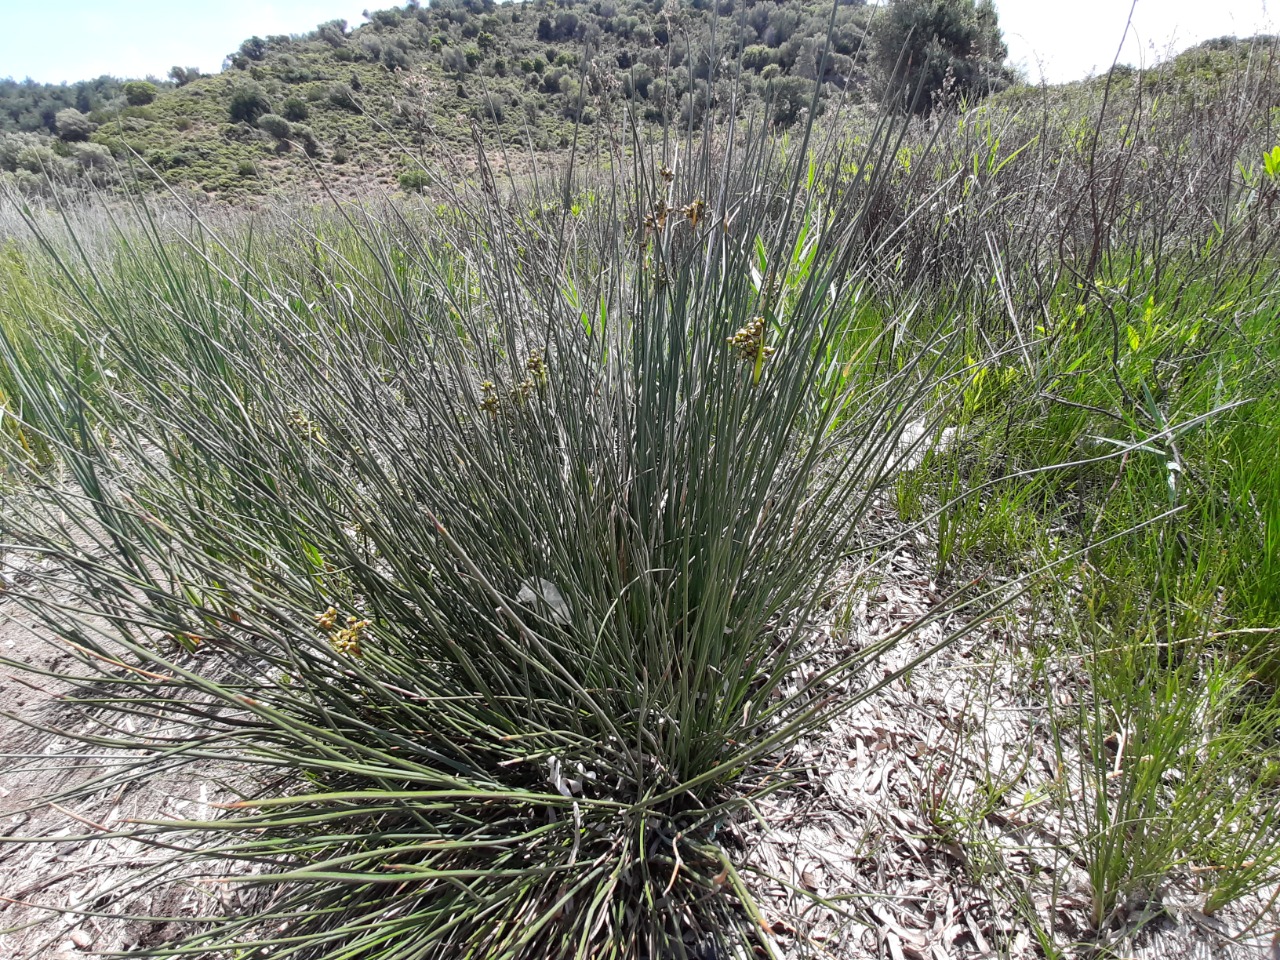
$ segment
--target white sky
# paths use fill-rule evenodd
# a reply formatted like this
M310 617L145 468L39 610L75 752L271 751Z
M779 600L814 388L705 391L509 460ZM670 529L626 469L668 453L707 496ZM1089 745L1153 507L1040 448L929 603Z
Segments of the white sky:
M392 0L161 0L60 0L51 8L36 0L0 0L0 75L54 82L88 79L104 73L125 77L164 76L174 63L216 72L224 56L250 35L306 32L322 21L343 17L354 25L363 21L359 11L390 5ZM1077 79L1110 66L1120 42L1133 0L995 0L1012 59L1034 81L1043 74L1051 82ZM1245 36L1260 32L1280 32L1268 10L1269 1L1280 14L1280 0L1138 0L1133 27L1120 60L1137 65L1154 63L1172 49L1176 51L1209 38L1229 34Z
M1279 32L1271 7L1280 14L1280 0L1137 0L1136 7L1133 0L994 0L1013 64L1024 69L1029 80L1038 81L1042 75L1050 82L1070 81L1107 69L1115 59L1133 7L1133 23L1118 62L1145 67L1204 40L1226 35L1246 36Z
M40 82L73 82L106 74L124 78L151 76L166 77L170 66L195 66L206 72L218 72L225 56L235 50L243 40L255 35L304 33L331 19L346 19L353 27L364 22L361 10L385 8L403 0L196 0L59 0L52 8L37 0L0 0L0 77L31 78Z

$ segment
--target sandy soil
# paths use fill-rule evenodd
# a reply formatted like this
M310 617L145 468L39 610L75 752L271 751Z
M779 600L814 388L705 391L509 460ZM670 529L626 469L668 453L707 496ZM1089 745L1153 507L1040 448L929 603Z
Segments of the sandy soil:
M21 604L6 596L0 599L0 659L25 664L32 674L0 664L0 957L16 960L61 960L94 952L154 946L171 938L171 924L156 918L199 916L206 897L235 897L223 884L161 883L150 869L166 858L163 853L126 838L111 836L113 830L137 819L208 817L220 792L216 771L191 769L150 779L145 785L109 785L80 800L57 802L49 799L100 777L118 757L59 735L59 731L102 731L94 713L63 698L70 686L53 676L79 667L65 646L36 635ZM13 584L19 591L29 584Z
M1033 673L1028 641L1035 632L1053 630L1051 614L1027 602L942 651L833 721L823 735L797 745L782 762L807 769L800 788L770 797L759 811L769 828L753 831L748 861L773 879L759 889L784 955L825 957L936 960L957 957L1007 957L1011 960L1049 956L1036 939L1035 926L1050 933L1062 956L1280 960L1273 938L1280 924L1270 889L1207 918L1198 908L1204 897L1187 876L1171 878L1150 901L1128 904L1100 950L1089 929L1090 888L1082 862L1066 848L1076 826L1044 797L1080 756L1069 742L1060 766L1044 706L1051 697L1060 703L1084 686L1068 665L1049 669L1053 690ZM940 598L922 545L888 557L879 587L854 595L829 629L832 656L870 643L928 612ZM861 680L866 687L910 664L962 621L948 616L884 656Z

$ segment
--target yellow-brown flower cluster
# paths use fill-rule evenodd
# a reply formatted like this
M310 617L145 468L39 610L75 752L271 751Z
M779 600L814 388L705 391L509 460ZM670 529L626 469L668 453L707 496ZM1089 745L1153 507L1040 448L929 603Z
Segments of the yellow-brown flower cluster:
M764 344L765 322L764 317L758 316L728 339L729 345L737 349L742 359L748 363L755 364L762 359L770 356L775 352L773 348Z
M500 402L494 381L486 380L481 383L481 391L482 397L479 407L491 416L496 416L500 408Z
M664 228L670 215L673 211L665 199L659 199L653 211L644 216L644 225L647 233L654 233ZM679 212L695 228L706 218L708 210L706 201L702 198L698 198L679 208Z
M512 391L512 400L518 402L529 397L535 390L545 386L548 382L549 376L546 363L541 352L534 350L526 362L527 377L518 384Z
M361 640L364 632L371 625L371 621L350 616L346 618L345 626L341 628L337 627L338 615L336 608L330 607L323 613L316 616L316 626L326 633L333 649L338 653L360 658L363 654Z
M525 365L527 376L510 389L509 399L513 405L518 405L529 397L536 391L546 386L549 381L549 372L547 364L541 351L535 350L530 353ZM493 381L487 380L481 383L481 400L479 408L495 418L504 406Z
M647 231L652 232L656 232L665 227L670 210L665 199L659 199L653 211L645 215L644 220L644 225Z
M548 382L549 376L547 366L541 351L535 350L530 353L525 366L529 373L529 379L535 386L545 386Z
M698 198L693 201L682 208L681 212L695 229L706 215L707 207L705 200L701 198Z

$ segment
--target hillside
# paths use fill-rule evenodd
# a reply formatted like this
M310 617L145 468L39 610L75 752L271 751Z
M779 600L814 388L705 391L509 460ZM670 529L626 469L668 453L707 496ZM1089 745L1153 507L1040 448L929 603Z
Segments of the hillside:
M628 112L650 124L700 124L706 116L747 115L768 103L771 124L784 129L805 114L818 84L820 110L831 102L880 104L903 47L923 90L914 107L928 112L944 88L950 100L971 99L1014 85L993 9L986 2L955 4L968 10L946 39L914 40L937 27L915 0L898 0L879 13L862 0L831 5L820 0L666 3L661 0L530 0L500 4L487 0L440 0L371 12L362 27L331 20L305 35L250 37L227 57L223 71L212 76L175 65L167 80L124 81L106 77L63 86L0 80L0 180L27 194L48 193L51 181L115 188L134 180L163 181L193 195L235 201L275 192L316 195L322 188L351 195L370 185L417 190L426 179L421 165L473 156L475 137L545 153L560 151L598 123L615 124ZM1259 44L1224 38L1194 47L1143 80L1202 100L1217 81L1234 76ZM1124 67L1117 74L1124 85L1136 81Z
M769 97L776 126L788 126L809 106L820 67L822 94L865 96L884 85L867 34L874 10L861 0L832 7L818 0L679 5L650 0L563 0L498 4L487 0L449 0L372 12L367 23L352 30L343 21L326 22L304 36L251 37L229 56L221 74L207 76L175 66L169 83L120 85L94 98L67 88L38 88L9 82L0 103L0 165L24 190L39 191L45 170L102 184L112 180L111 159L128 161L132 150L169 183L228 198L323 178L338 186L377 180L414 187L412 154L431 155L473 143L473 123L484 136L551 152L568 146L579 118L586 125L617 118L625 102L649 122L700 122L706 110L747 112ZM991 88L1005 82L997 33L990 69L974 79ZM966 30L985 29L976 19Z

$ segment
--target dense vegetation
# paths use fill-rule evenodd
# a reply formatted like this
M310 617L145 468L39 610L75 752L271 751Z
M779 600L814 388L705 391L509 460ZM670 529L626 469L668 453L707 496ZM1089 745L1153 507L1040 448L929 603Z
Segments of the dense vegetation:
M69 84L43 84L28 80L21 82L11 79L0 79L0 131L57 134L56 116L61 111L71 109L83 114L111 109L124 103L124 83L116 78L104 76L96 79Z
M28 134L0 138L0 167L29 191L40 191L47 171L104 182L110 158L126 163L135 150L149 170L135 163L133 174L228 197L303 180L395 182L422 155L442 157L473 146L473 125L485 140L553 152L570 146L576 124L615 120L625 103L649 122L700 123L705 114L722 119L731 110L740 116L770 99L775 126L790 127L808 110L816 86L822 107L831 98L877 101L888 84L901 83L904 103L927 111L944 83L951 97L982 95L1009 84L1004 51L988 0L898 0L880 21L864 0L833 5L815 0L674 4L653 0L494 3L475 0L442 0L374 12L362 27L332 21L303 36L251 37L228 56L226 70L213 77L175 66L170 83L138 96L119 83L57 87L10 83L13 107L0 117L0 129ZM897 61L908 36L913 43L901 66Z
M822 118L796 113L742 77L742 118L699 127L640 98L578 99L571 170L514 174L481 139L475 179L425 161L414 182L434 199L231 214L160 205L21 216L29 233L0 247L0 383L7 468L2 531L9 550L51 563L45 582L12 592L48 634L70 641L91 748L124 755L58 801L214 763L243 799L212 819L125 825L124 832L156 845L153 876L178 885L232 860L264 891L256 914L210 912L172 937L234 957L717 958L778 949L752 898L763 882L734 834L764 796L794 785L789 748L967 632L995 624L991 670L1025 670L1019 692L1038 732L1020 754L989 764L982 704L956 728L956 756L927 766L917 844L952 861L1049 958L1093 950L1176 887L1210 915L1280 880L1280 654L1280 364L1276 46L1212 43L1147 76L1124 72L1058 89L1012 88L973 107L948 97L944 74L926 117L831 99ZM391 126L364 98L388 55L342 54L362 84L303 117L254 67L354 42L337 24L317 40L247 43L228 75L189 83L134 109L163 113L189 88L274 140L306 120L325 158L320 116ZM875 590L876 561L920 536L927 543L934 607L873 643L841 631L847 598ZM358 40L437 30L441 55L493 11L438 5L377 16ZM993 839L988 813L1007 800L1048 839ZM876 906L794 887L795 898L877 925ZM467 92L500 86L481 61L448 77ZM458 145L429 118L421 125L424 161ZM1014 869L1027 850L1087 878L1082 896L1050 866ZM518 21L539 47L542 18Z
M518 149L505 161L528 166L527 154L563 153L574 138L577 123L615 125L626 108L649 122L692 123L744 116L768 100L774 127L787 128L803 118L817 90L817 105L893 103L921 114L975 100L1014 82L989 0L895 0L881 11L860 1L831 5L813 0L671 5L658 0L489 3L442 1L374 12L362 27L330 21L307 35L252 37L228 55L223 72L209 76L175 65L166 81L101 79L66 86L0 80L0 179L31 195L49 192L51 180L118 189L137 180L166 183L192 195L237 200L275 191L351 194L373 184L420 190L419 163L456 161L460 177L473 168L475 140ZM1229 40L1211 42L1185 54L1172 67L1189 85L1242 68L1249 48Z

